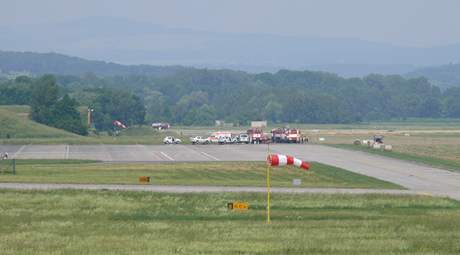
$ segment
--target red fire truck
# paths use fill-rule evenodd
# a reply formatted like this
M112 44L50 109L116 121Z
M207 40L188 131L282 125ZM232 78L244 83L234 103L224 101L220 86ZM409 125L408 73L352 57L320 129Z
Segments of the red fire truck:
M264 133L262 129L258 128L252 128L246 131L249 137L250 143L257 144L264 143L268 142L268 138Z
M272 142L277 143L301 143L302 141L302 137L301 133L299 129L283 128L277 128L272 130Z

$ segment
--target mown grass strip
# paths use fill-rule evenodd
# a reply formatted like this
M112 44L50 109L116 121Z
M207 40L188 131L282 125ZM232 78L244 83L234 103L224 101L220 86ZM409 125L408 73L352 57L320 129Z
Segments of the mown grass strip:
M266 176L266 162L208 162L186 163L125 163L121 164L95 163L90 161L40 160L17 160L16 175L0 175L0 182L62 183L121 184L137 184L139 176L150 176L152 185L203 185L236 186L265 186ZM272 168L272 186L277 187L293 187L292 179L301 179L301 187L357 188L401 189L400 186L370 177L361 175L339 168L318 163L313 163L310 171L304 171L294 167Z

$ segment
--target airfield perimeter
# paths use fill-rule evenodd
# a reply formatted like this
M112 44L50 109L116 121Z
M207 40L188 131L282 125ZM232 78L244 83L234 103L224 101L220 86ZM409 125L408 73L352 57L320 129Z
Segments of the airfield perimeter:
M11 158L24 159L88 159L114 163L119 162L181 162L204 161L264 161L267 154L267 145L0 145L0 152L8 152ZM342 168L354 172L394 183L402 186L413 192L438 196L446 196L460 201L460 173L448 171L386 157L371 155L363 152L346 150L318 145L271 144L270 153L280 153L292 155L305 160L318 162ZM3 189L9 186L0 185ZM22 188L19 183L16 188Z

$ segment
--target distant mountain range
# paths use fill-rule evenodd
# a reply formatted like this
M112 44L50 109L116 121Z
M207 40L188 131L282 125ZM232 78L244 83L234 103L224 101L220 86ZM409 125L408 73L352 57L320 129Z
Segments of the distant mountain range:
M14 51L59 52L64 54L125 64L178 65L213 68L227 68L254 72L275 71L282 69L304 70L306 69L333 72L343 76L361 76L371 73L394 74L402 74L413 71L418 68L460 62L460 44L428 48L405 47L382 43L377 43L354 39L339 39L285 36L261 34L238 34L220 33L181 28L171 28L147 23L115 18L95 17L54 24L28 25L17 26L13 28L0 27L0 49Z
M47 74L66 75L75 75L79 76L91 73L100 76L116 76L139 75L162 77L176 74L183 71L190 71L196 68L191 67L175 66L134 65L124 65L110 62L89 60L77 57L71 57L66 55L55 53L12 52L0 50L0 76L24 74L37 75ZM427 78L436 85L444 89L449 87L460 86L460 64L449 64L440 66L428 67L416 69L402 75L410 78L423 76ZM354 65L348 68L362 68L373 73L379 73L378 70L371 70L370 67ZM345 66L336 68L347 68Z
M12 52L8 51L0 51L0 74L17 73L21 73L35 75L49 74L70 75L84 75L90 73L101 76L114 76L137 75L160 76L175 74L177 71L185 69L185 67L175 66L161 67L163 66L141 65L123 65L110 62L88 60L76 57L72 57L55 53Z
M406 75L408 77L416 77L423 76L427 78L431 81L436 85L442 88L446 88L456 86L460 86L460 63L455 64L451 64L439 66L421 68L411 72Z

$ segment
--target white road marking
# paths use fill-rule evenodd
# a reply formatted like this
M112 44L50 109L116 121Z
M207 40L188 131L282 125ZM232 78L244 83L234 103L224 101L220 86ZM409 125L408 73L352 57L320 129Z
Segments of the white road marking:
M21 146L19 150L13 155L13 158L17 158L18 155L25 149L26 145L22 145L24 146Z
M169 160L172 161L174 161L174 159L165 153L164 152L160 152L161 154Z
M207 157L213 159L217 161L221 160L219 159L218 158L211 155L207 153L203 152L200 153Z
M69 157L69 145L66 145L65 159L68 159Z

